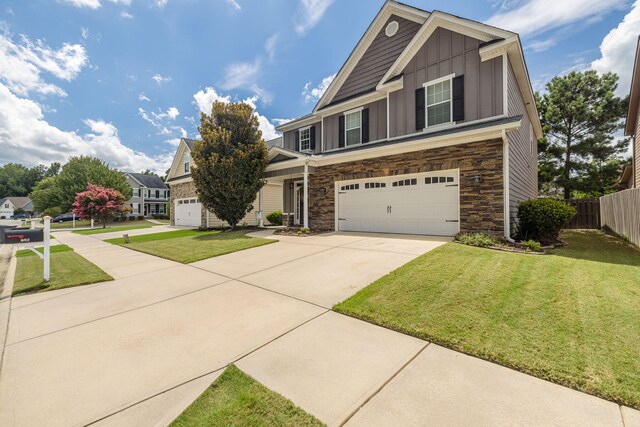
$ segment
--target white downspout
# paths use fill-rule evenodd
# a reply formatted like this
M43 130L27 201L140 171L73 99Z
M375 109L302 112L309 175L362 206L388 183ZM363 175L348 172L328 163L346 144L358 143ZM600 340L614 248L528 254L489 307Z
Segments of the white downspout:
M510 216L509 177L509 147L507 135L505 130L502 130L503 148L503 182L504 204L504 238L511 242L514 242L511 236Z
M260 212L259 216L258 227L260 228L264 228L263 211L263 189L262 187L259 191L259 212Z
M308 209L309 205L308 201L309 197L308 188L308 162L305 162L304 167L304 171L303 176L304 180L303 185L304 197L303 222L303 226L307 228L309 227L308 220Z

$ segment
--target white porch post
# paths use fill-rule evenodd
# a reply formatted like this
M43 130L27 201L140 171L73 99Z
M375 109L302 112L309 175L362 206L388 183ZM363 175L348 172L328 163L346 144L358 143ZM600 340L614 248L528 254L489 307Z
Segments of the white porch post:
M309 198L308 185L309 181L308 176L308 163L305 163L303 176L304 178L303 188L304 194L304 199L303 204L304 208L303 217L303 226L307 228L309 227L308 218L308 208L309 204L308 202Z
M262 228L264 227L263 202L263 189L262 187L259 191L259 210L260 214L258 223L258 227Z

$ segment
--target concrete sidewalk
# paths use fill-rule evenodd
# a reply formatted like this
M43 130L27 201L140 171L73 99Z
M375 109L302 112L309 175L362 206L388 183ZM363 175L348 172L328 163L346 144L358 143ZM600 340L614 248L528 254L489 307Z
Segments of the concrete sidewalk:
M188 265L168 261L105 243L95 236L59 233L62 241L118 279L116 281L19 297L11 300L10 323L0 381L0 425L86 425L139 426L166 425L187 407L232 362L263 384L280 393L330 425L440 425L601 425L624 426L640 425L638 412L389 330L329 311L328 307L417 256L447 242L447 238L335 233L304 238L280 237L277 244L258 247ZM260 237L270 237L268 232L259 232Z

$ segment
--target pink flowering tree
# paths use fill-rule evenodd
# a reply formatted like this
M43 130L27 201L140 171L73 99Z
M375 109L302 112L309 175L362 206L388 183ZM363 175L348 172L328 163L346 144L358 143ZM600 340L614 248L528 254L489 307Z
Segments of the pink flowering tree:
M126 199L120 192L114 189L107 188L92 184L88 184L86 191L77 194L73 206L73 213L84 219L92 219L101 221L103 224L104 229L108 220L127 212L131 209L125 206Z

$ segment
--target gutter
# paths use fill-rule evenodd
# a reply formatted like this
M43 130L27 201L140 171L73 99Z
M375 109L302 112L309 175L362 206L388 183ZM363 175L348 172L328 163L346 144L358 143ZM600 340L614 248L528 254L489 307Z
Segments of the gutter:
M509 191L510 187L509 182L509 148L508 139L506 134L506 130L502 129L503 149L503 185L504 207L503 211L504 221L504 236L507 241L514 243L514 241L511 237L510 210L510 198Z

